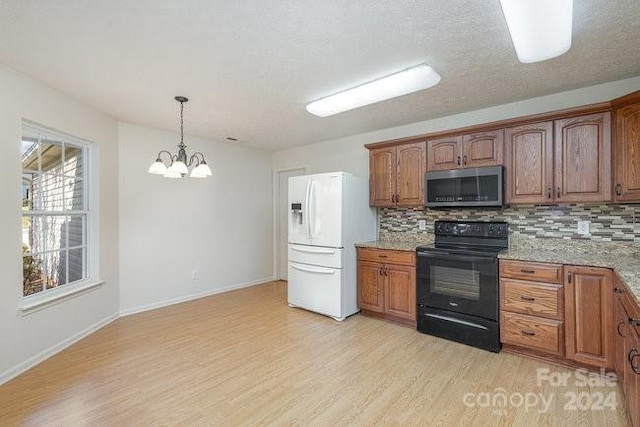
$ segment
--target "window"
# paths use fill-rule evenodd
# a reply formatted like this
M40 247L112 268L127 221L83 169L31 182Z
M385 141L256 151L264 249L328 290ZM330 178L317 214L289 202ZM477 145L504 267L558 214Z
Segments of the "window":
M88 278L88 246L90 217L88 186L86 181L90 145L79 139L24 122L22 132L21 158L22 162L22 212L23 296L38 294L81 281Z

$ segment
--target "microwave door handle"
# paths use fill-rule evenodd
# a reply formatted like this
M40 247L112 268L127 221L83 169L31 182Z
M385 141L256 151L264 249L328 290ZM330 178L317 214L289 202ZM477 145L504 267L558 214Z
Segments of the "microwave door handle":
M436 253L420 253L416 254L420 257L431 258L444 258L453 260L457 260L471 262L477 261L484 262L488 260L497 260L497 258L492 256L478 256L462 255L458 255L447 252L438 252Z

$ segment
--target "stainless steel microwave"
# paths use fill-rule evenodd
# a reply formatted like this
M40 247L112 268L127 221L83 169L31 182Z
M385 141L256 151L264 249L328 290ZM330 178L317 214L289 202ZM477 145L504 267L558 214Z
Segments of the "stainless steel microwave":
M490 166L492 167L471 168L426 172L425 177L425 203L427 207L503 207L503 166Z

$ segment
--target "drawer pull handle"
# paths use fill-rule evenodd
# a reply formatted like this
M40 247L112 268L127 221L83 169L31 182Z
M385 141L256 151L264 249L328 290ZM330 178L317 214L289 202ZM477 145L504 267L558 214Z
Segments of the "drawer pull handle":
M615 292L613 293L620 294L624 293L623 289L618 287L614 287L613 291Z
M521 269L520 271L523 273L531 274L535 274L535 270L527 269Z
M640 364L636 364L633 362L637 359L635 358L640 358L640 352L639 354L636 350L635 353L635 354L629 358L629 362L634 373L636 374L640 374Z
M526 331L521 331L522 335L529 336L535 336L535 333L534 332Z
M522 296L521 295L521 300L531 302L535 301L535 298L534 297Z
M636 318L629 318L629 324L632 326L636 327L640 326L640 319Z
M617 327L617 331L619 336L624 338L626 335L622 333L620 328L625 325L625 322L623 321L619 321Z
M379 254L379 258L387 258L387 255L385 254Z
M621 185L619 182L617 185L616 183L615 189L616 195L620 196L621 195L622 195Z

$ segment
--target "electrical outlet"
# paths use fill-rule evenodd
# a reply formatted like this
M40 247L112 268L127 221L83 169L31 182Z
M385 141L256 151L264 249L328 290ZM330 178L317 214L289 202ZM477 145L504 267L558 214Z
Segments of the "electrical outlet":
M426 221L424 220L419 220L418 223L419 230L426 230Z
M589 235L590 233L590 221L585 221L579 220L577 223L577 233L580 235Z
M192 273L192 280L194 280L194 281L199 279L199 274L198 270L193 270Z

